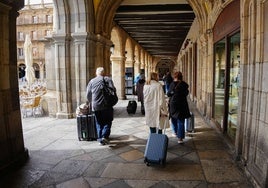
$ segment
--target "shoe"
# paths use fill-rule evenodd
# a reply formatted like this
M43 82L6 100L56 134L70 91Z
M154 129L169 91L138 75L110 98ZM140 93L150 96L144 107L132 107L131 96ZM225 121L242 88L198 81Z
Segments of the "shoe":
M183 144L184 143L183 140L178 140L179 145L180 144Z
M108 139L106 138L102 138L102 142L106 143L105 144L105 145L110 143Z
M172 133L172 137L176 137L178 136L174 133Z
M99 145L103 145L102 146L107 144L102 140L99 142Z

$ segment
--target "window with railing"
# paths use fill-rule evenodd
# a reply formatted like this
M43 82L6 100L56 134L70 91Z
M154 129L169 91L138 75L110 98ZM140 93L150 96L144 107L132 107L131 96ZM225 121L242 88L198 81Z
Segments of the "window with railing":
M37 40L37 31L32 31L32 40Z
M37 47L33 47L32 50L33 57L37 57L38 55L38 48Z
M36 16L32 16L32 23L38 23L38 17Z
M46 22L48 23L52 23L52 16L50 15L46 15Z
M24 36L23 32L18 32L18 36L16 37L18 37L18 41L23 41L24 40Z
M51 30L45 30L45 36L51 36L52 33Z
M18 48L18 56L19 58L23 58L24 56L24 52L23 48Z

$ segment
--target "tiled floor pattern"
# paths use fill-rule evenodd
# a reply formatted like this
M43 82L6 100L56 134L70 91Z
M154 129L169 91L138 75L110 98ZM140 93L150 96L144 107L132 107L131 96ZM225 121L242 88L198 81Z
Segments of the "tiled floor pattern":
M169 137L169 143L167 157L167 163L164 167L160 166L146 166L143 156L148 135L148 128L145 124L145 120L141 113L139 104L136 115L128 115L126 111L127 100L123 100L118 103L115 108L115 117L113 124L110 145L101 146L96 142L78 141L77 136L76 123L76 119L65 120L46 117L38 118L23 118L23 128L25 145L29 150L30 159L23 167L2 177L0 182L0 187L15 187L82 188L96 187L123 188L131 187L140 188L150 187L161 188L173 188L178 187L189 188L193 187L198 188L219 188L235 187L248 188L252 187L243 173L237 166L230 154L230 149L219 134L212 128L208 126L193 107L192 110L195 114L196 129L194 133L189 133L183 145L179 145L176 138L171 136L171 130L168 128L166 132Z

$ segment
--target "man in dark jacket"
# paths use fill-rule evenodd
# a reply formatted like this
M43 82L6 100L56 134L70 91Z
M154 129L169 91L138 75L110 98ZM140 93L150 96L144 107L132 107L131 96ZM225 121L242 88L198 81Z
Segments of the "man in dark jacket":
M101 145L109 144L109 137L111 132L111 128L113 119L113 107L109 106L105 103L104 98L102 91L103 86L104 84L104 80L108 85L108 86L116 90L116 89L111 78L104 76L104 68L99 66L96 70L96 77L90 80L90 81L87 86L87 100L91 103L92 111L94 111L95 115L97 131L98 135L98 141L99 141Z
M182 80L183 77L181 72L175 72L174 75L174 81L170 84L170 89L167 95L170 97L169 104L169 111L171 118L171 120L174 131L178 138L178 143L183 143L183 139L185 138L185 129L184 125L185 119L190 117L190 113L188 104L187 100L187 96L189 93L189 89L188 91L189 86L186 82Z

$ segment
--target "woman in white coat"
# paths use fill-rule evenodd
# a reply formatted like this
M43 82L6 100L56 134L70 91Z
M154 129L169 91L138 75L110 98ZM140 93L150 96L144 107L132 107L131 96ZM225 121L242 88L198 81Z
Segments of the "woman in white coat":
M151 133L156 133L156 130L158 130L158 133L161 134L164 127L165 123L167 124L166 127L167 128L169 127L168 120L168 112L167 103L165 99L165 96L162 85L158 82L158 74L154 72L152 72L149 79L145 85L144 86L143 95L144 93L144 103L145 113L146 125L148 125Z

